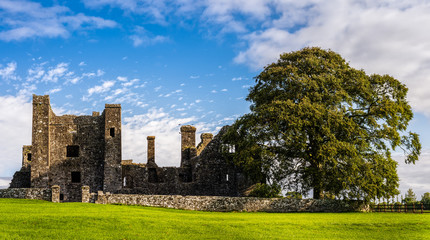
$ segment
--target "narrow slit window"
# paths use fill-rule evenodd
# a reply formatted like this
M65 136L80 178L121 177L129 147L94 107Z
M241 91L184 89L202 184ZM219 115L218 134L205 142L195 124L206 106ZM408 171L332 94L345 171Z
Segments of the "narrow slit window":
M60 194L60 201L63 201L64 199L64 194Z
M80 183L81 181L81 173L79 172L71 172L71 182L74 183Z
M110 128L110 135L111 137L115 137L115 128Z
M32 160L31 156L32 157L31 153L28 153L27 156L27 161L31 161Z
M71 145L67 146L67 151L66 156L69 157L79 157L79 146L75 145Z

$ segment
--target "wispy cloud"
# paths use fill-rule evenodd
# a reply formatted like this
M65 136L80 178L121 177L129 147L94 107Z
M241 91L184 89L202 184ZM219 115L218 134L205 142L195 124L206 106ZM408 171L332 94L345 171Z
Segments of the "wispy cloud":
M10 62L3 68L2 69L0 65L0 75L2 79L7 81L12 80L16 80L19 78L17 77L15 72L17 68L17 63L15 62Z
M130 38L133 42L133 46L137 47L142 45L146 46L170 41L169 37L165 36L158 35L154 35L151 33L145 30L143 27L137 26L134 31L134 34L130 36Z
M61 91L63 89L61 88L55 88L50 90L44 93L47 94L48 94L48 95L56 93Z
M36 37L48 37L52 38L57 37L61 37L65 38L69 36L72 31L94 29L117 27L117 23L113 21L104 19L99 17L87 16L81 13L75 14L72 13L69 8L57 5L49 7L44 7L39 3L23 0L2 0L0 3L0 8L2 12L0 23L1 25L5 26L3 31L0 31L0 40L8 41L21 40Z
M91 96L93 94L97 94L106 92L110 90L112 86L116 85L115 84L115 81L105 81L100 85L98 85L88 89L88 95Z
M60 77L62 77L66 75L68 70L68 64L66 63L60 63L55 67L50 69L41 79L42 82L52 82L56 83ZM71 74L73 74L72 72Z

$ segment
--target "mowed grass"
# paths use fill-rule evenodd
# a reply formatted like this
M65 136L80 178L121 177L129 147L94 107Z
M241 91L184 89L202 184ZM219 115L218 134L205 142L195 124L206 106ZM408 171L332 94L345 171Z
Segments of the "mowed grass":
M8 199L0 199L0 239L430 239L430 214L380 213L234 213L203 212L134 206L116 205L102 205L79 203L56 203L34 200Z

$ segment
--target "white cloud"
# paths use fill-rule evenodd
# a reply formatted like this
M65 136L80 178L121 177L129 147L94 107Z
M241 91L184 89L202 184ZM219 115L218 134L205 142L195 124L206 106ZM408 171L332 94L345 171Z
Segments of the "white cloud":
M22 0L2 0L0 3L0 9L2 9L2 17L0 23L5 26L3 31L0 31L0 39L6 41L22 40L27 38L40 37L48 37L52 38L57 37L61 37L65 38L69 36L71 31L80 30L106 28L116 27L117 23L113 21L104 19L97 17L87 16L81 13L74 15L72 13L67 7L57 5L50 7L45 7L38 3Z
M130 38L132 40L133 44L133 46L137 47L141 45L147 46L149 45L153 45L159 43L167 42L169 41L169 37L161 36L157 35L157 36L152 37L145 35L138 35L134 34L136 35L131 35Z
M118 76L117 79L119 81L123 82L127 81L127 77Z
M229 89L223 89L220 91L225 92L229 91L227 90Z
M0 75L2 79L7 81L10 80L17 80L18 78L15 73L17 67L17 63L15 62L9 62L4 68L0 68Z
M232 81L237 81L246 80L247 78L238 77L234 77L233 79L232 77Z
M137 162L146 162L146 154L147 146L146 137L156 135L156 154L155 152L156 163L160 166L179 166L180 162L180 142L181 137L179 133L180 129L180 125L184 125L196 121L196 118L192 117L184 118L175 118L171 116L162 109L156 109L152 108L147 114L138 115L124 118L122 127L123 153L123 159L133 159Z
M0 131L3 135L0 139L0 144L2 147L0 162L0 176L12 176L14 172L21 168L22 150L22 145L31 145L32 104L29 97L21 95L16 96L0 96L0 115Z
M36 81L42 78L42 77L45 73L44 66L46 63L41 63L43 64L38 64L31 67L28 71L27 81L31 82Z
M113 7L117 7L127 12L131 12L139 14L143 14L151 18L155 23L162 24L166 24L166 14L172 11L173 9L167 5L166 1L162 0L154 1L142 0L144 1L138 0L83 0L84 4L88 7L95 8L101 8L107 5Z
M430 171L430 150L428 149L423 150L419 161L415 165L411 164L405 164L403 156L395 156L395 159L399 162L398 169L398 173L400 180L400 185L399 189L403 196L409 188L412 188L416 194L418 198L418 200L421 199L421 195L426 192L430 192L430 182L428 179L428 174Z
M75 84L79 82L82 78L83 77L73 77L75 78L71 78L67 81L70 82L71 84Z
M115 82L116 81L104 81L102 85L98 85L93 87L89 89L88 90L88 95L90 96L95 93L97 94L102 93L109 91L112 86L114 86Z
M389 74L400 80L410 88L409 98L414 110L430 115L430 83L428 77L430 73L430 41L429 43L430 33L425 26L430 25L430 3L423 1L384 1L366 2L344 1L317 1L309 0L295 3L280 1L275 2L275 9L279 14L278 18L265 21L265 27L257 31L242 35L243 40L248 43L247 49L238 53L234 62L246 64L255 69L259 69L277 59L281 53L299 49L306 46L320 46L326 49L331 49L339 53L350 62L352 66L364 70L369 73Z
M56 83L60 77L66 76L66 75L71 72L68 72L68 64L66 63L60 63L54 68L50 68L50 69L41 79L42 82L52 82Z
M125 87L129 87L134 85L134 84L139 82L139 79L133 79L124 83L121 84ZM126 78L125 80L127 80Z
M8 188L11 181L11 178L1 177L0 178L0 189L4 189Z
M82 61L82 62L79 63L79 66L86 66L86 63Z
M46 92L45 94L49 94L48 95L56 93L61 91L63 89L61 88L56 88L52 89Z

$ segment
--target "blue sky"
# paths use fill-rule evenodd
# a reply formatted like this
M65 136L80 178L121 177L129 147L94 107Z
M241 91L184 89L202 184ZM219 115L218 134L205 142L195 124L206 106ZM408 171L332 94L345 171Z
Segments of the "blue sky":
M419 194L430 191L430 182L427 177L430 167L430 140L428 136L430 109L430 40L430 4L422 1L357 1L331 0L327 1L309 0L300 1L280 0L180 0L176 1L122 0L31 1L27 0L0 0L0 130L3 134L0 140L0 176L9 177L21 166L21 146L31 144L31 94L49 94L54 112L58 115L67 114L89 115L93 111L103 111L104 103L121 103L123 112L123 158L141 162L146 162L146 135L156 135L156 161L163 166L179 166L179 124L194 124L200 132L217 132L221 126L232 123L234 119L248 111L249 104L244 100L255 76L268 64L276 60L279 54L300 49L306 46L318 46L338 52L354 67L363 69L368 73L390 74L409 86L409 100L416 116L409 127L421 135L424 150L420 160L415 166L404 165L401 153L397 154L402 193L411 187Z

